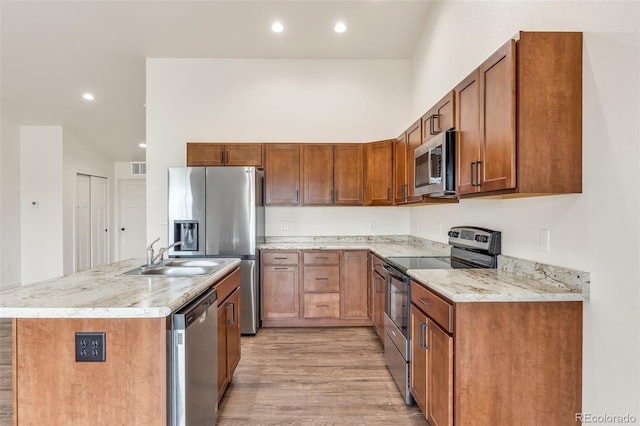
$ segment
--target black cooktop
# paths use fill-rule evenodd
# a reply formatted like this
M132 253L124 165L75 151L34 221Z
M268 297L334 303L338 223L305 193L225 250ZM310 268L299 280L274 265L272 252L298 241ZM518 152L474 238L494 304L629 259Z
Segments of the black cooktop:
M405 273L408 269L453 269L470 268L474 267L455 260L448 256L444 257L386 257L387 262L391 264Z

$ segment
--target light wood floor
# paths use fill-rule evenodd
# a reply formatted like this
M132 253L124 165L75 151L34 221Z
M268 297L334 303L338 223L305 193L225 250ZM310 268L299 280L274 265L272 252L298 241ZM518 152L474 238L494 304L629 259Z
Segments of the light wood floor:
M242 358L220 406L219 425L421 425L428 425L416 406L406 407L384 363L382 345L371 327L329 328L261 329L256 336L242 336ZM0 426L11 426L11 320L0 320Z
M0 426L8 426L12 424L12 385L11 381L12 377L12 330L11 319L0 319Z
M256 336L242 336L242 358L220 406L219 425L405 425L428 425L416 406L407 407L404 402L384 363L383 348L373 329L369 327L348 328L262 328Z

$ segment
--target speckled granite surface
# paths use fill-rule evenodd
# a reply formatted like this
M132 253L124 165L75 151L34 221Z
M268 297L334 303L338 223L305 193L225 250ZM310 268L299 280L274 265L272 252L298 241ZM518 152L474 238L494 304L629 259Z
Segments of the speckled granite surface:
M0 292L0 318L120 318L165 317L182 306L241 264L239 259L216 259L225 261L224 265L211 275L182 277L150 276L120 276L120 274L144 264L144 259L130 259L62 277L39 282Z
M584 301L589 299L589 273L506 256L499 256L499 269L409 270L408 274L421 283L455 302L556 301ZM288 250L369 250L383 258L395 256L447 256L450 252L450 245L410 236L357 237L269 237L266 243L261 245L259 249Z

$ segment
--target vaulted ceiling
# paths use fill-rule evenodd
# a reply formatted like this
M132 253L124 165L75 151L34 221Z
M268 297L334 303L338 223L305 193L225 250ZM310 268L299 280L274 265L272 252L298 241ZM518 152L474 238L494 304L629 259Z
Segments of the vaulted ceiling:
M410 58L429 10L429 1L362 0L358 1L182 1L111 0L53 1L3 0L0 4L2 113L18 124L60 125L97 149L114 162L144 160L144 150L137 145L145 139L145 58L294 58L298 59L359 58ZM338 19L346 23L347 32L336 34L332 28ZM271 31L271 24L277 20L283 23L285 30L278 34ZM84 92L92 92L96 99L90 103L81 98Z

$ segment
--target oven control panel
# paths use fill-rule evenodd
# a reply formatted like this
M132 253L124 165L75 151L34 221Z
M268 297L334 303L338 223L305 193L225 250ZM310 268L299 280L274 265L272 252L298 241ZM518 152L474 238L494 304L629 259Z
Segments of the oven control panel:
M481 250L493 255L500 254L501 246L501 235L500 231L496 231L483 228L468 226L460 226L456 227L452 227L448 234L449 238L449 244L455 247L460 247Z

